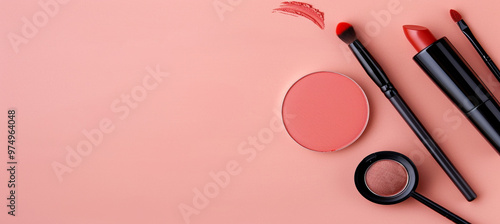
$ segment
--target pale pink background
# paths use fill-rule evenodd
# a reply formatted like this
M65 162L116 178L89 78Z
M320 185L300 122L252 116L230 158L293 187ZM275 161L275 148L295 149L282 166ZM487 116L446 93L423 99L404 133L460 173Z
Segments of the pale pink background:
M31 223L184 223L178 205L183 204L193 206L194 188L200 189L213 182L209 172L222 170L232 161L239 163L241 170L199 213L190 217L191 223L236 223L240 224L273 223L446 223L446 219L414 200L391 206L376 205L364 199L355 189L353 178L354 169L362 158L375 151L392 150L406 154L417 164L421 180L417 191L474 223L499 223L498 208L500 193L500 157L410 58L416 53L404 36L401 25L414 24L427 26L439 37L447 35L496 95L500 98L500 86L449 16L449 8L455 8L462 14L492 58L500 64L498 1L423 1L399 0L399 11L376 32L363 37L367 47L381 64L396 87L479 196L474 202L467 202L359 65L334 33L337 22L348 21L362 34L367 24L378 23L371 11L389 10L388 1L307 1L325 12L326 30L321 30L306 19L270 13L281 1L218 0L230 7L221 21L210 0L198 1L84 1L74 0L60 6L59 12L15 53L7 37L10 32L20 34L23 16L29 18L42 10L37 1L2 1L0 50L1 123L6 131L8 107L17 109L18 195L16 218L7 215L6 149L0 153L0 223L24 224ZM366 131L356 143L340 152L320 153L306 150L293 141L286 132L277 129L253 158L237 149L260 133L270 129L287 89L303 75L324 70L347 74L361 85L370 100L371 117ZM67 146L74 147L85 138L81 131L97 128L102 118L110 118L115 128L91 153L60 183L51 167L53 162L64 163ZM111 103L141 84L148 67L156 68L171 74L122 120L110 108ZM5 130L1 138L7 141Z

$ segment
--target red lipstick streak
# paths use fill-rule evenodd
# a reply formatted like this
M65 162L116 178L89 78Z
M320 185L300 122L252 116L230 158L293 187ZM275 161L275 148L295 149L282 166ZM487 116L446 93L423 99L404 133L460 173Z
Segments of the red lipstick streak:
M326 28L325 27L324 18L324 13L319 10L315 8L310 4L294 1L288 1L286 2L282 2L279 8L274 9L273 12L278 12L289 15L296 16L301 16L310 20L316 24L316 25L322 29Z
M403 27L405 35L409 41L418 52L419 52L436 41L438 41L437 40L429 30L425 27L414 25L404 25Z

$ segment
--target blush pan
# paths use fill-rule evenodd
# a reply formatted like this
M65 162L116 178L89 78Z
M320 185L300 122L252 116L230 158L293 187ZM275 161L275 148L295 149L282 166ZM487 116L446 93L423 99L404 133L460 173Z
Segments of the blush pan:
M394 196L400 193L405 189L408 184L408 173L402 164L393 160L380 160L370 166L366 172L365 177L365 181L368 188L371 191L376 195L385 197Z
M288 133L299 144L308 149L323 152L334 151L342 149L350 145L359 138L365 129L368 122L369 114L369 108L367 99L365 94L359 85L347 76L331 72L317 72L305 76L297 81L288 91L283 102L282 113L284 124Z

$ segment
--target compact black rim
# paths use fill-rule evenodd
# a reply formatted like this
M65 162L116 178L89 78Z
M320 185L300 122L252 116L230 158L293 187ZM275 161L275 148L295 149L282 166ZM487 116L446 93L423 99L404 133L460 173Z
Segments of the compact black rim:
M369 155L362 160L358 166L355 172L354 178L356 187L360 194L367 199L372 202L385 205L398 203L405 200L410 197L411 193L414 191L417 186L418 180L418 175L416 167L412 161L407 157L400 153L392 151L381 151ZM391 196L380 196L374 193L370 190L366 184L365 177L366 172L371 165L380 160L392 160L397 162L401 164L406 169L408 176L408 182L404 190L395 195Z

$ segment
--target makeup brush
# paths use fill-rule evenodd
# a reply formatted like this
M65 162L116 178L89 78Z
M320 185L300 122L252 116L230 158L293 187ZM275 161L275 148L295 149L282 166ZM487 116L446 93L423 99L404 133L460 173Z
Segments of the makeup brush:
M446 156L421 123L401 97L389 80L385 73L377 62L365 48L357 38L353 27L348 23L343 22L338 24L336 31L339 38L348 45L364 69L370 77L381 90L393 105L430 153L445 172L462 193L469 202L476 198L476 194L474 192Z
M474 47L478 53L494 75L495 75L496 79L500 82L500 71L498 68L489 56L482 47L478 41L473 34L469 27L462 18L461 14L459 13L455 10L451 9L450 12L451 17L457 24L463 33L468 39Z

